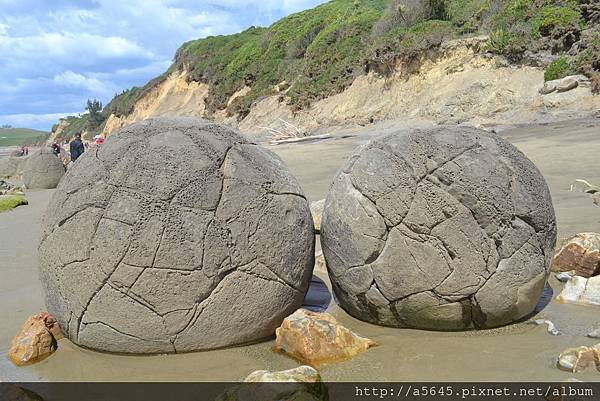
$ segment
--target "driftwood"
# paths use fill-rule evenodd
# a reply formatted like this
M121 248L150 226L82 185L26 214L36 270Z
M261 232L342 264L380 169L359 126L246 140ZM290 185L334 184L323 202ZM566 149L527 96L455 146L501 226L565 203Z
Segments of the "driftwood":
M269 144L274 145L284 144L291 143L296 143L314 140L318 140L331 138L331 134L321 134L323 135L308 136L297 138L276 139L269 142Z

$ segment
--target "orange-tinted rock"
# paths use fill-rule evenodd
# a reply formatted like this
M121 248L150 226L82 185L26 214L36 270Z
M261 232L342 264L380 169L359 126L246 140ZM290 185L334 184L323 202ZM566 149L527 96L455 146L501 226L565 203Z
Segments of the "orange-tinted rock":
M587 367L596 363L597 351L594 347L581 346L576 348L570 348L564 351L559 356L557 365L559 369L575 373L585 370Z
M552 271L566 271L575 270L577 275L588 278L597 275L600 271L600 234L594 233L581 233L571 239L554 255L552 266Z
M40 314L29 317L21 329L17 336L13 338L10 349L8 353L9 358L15 365L20 366L31 364L42 360L50 355L56 350L57 346L56 339L63 337L59 326L55 319L46 312Z
M275 351L281 351L296 359L308 364L315 365L349 359L377 344L373 341L359 336L338 323L334 317L327 313L317 313L303 309L299 309L284 320L282 324L276 331Z

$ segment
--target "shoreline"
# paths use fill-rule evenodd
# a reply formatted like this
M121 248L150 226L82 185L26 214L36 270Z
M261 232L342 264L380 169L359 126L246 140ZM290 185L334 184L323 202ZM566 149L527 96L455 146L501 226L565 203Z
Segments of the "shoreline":
M559 304L554 299L562 287L552 276L549 283L553 289L553 301L535 318L551 319L564 334L556 337L547 334L546 329L521 322L495 329L461 332L439 332L381 327L355 320L333 303L328 310L344 325L361 335L377 341L382 345L349 361L323 367L320 371L324 381L424 381L480 380L509 381L536 380L539 376L549 380L561 381L573 376L554 367L556 356L566 348L581 345L592 345L598 341L583 336L598 324L596 307ZM234 381L243 379L251 371L260 369L281 370L299 366L296 361L271 351L272 340L245 346L184 354L147 356L105 354L78 347L63 338L56 353L38 364L17 369L5 358L0 358L0 381L123 381L203 381ZM600 177L600 167L596 160L600 150L600 118L529 125L505 130L498 134L514 144L536 164L548 182L556 209L559 238L583 231L600 231L600 208L594 205L589 194L568 191L570 181L581 178L596 182ZM13 337L26 317L45 309L37 273L37 244L42 216L53 190L27 192L31 204L0 215L0 310L3 316L10 317L0 329L0 352L5 354ZM266 146L282 158L299 181L310 202L323 198L334 175L355 148L387 130L410 128L400 122L334 131L331 139L303 143ZM576 375L581 380L593 380L598 374L591 369ZM326 274L316 273L330 287Z

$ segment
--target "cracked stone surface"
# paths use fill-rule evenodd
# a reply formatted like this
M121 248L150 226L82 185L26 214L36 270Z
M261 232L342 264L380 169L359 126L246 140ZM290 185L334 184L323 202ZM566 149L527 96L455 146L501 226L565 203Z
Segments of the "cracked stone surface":
M26 158L22 166L23 172L23 182L28 189L52 189L56 188L65 173L65 169L61 160L48 148L42 148Z
M513 322L531 313L541 296L547 279L556 238L556 222L549 190L543 178L531 161L513 146L494 134L467 127L442 127L384 135L359 148L336 176L328 194L322 219L321 244L334 290L342 307L354 317L380 325L437 330L458 330L495 327Z
M48 308L72 341L82 346L105 351L131 353L169 353L211 349L255 341L271 336L284 318L300 307L308 287L314 263L314 234L309 205L298 183L277 156L226 127L191 118L163 118L147 120L127 127L78 160L59 185L45 215L40 251L41 278Z

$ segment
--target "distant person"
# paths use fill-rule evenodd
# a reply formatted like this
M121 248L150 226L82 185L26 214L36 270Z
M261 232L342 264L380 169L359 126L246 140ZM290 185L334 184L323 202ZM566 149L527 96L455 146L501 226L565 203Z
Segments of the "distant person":
M84 153L85 149L84 150L84 145L81 139L81 134L77 133L74 138L70 143L70 149L71 161L74 162Z
M104 138L102 135L97 135L94 137L94 141L95 145L101 145L103 144L105 139Z
M21 156L25 156L25 145L22 145L21 148Z
M56 154L54 155L59 156L60 154L60 149L61 149L59 144L55 142L51 146L53 154Z
M24 147L25 156L27 156L29 153L29 148L26 144Z

